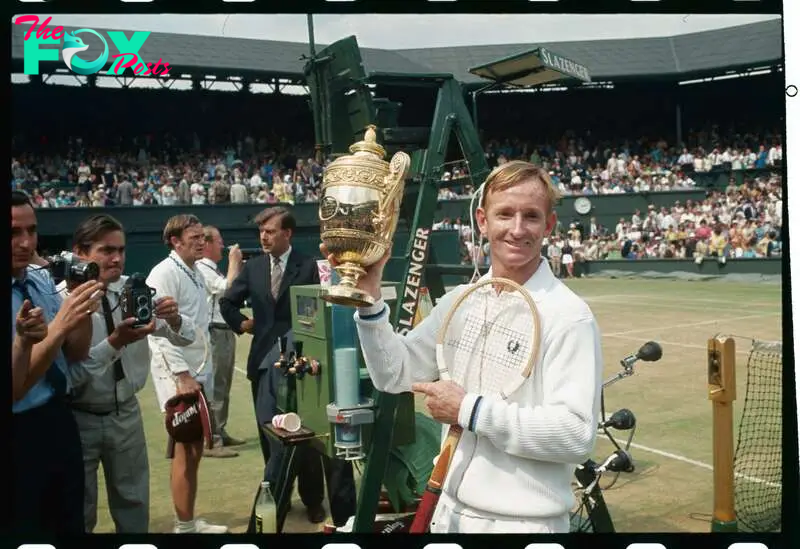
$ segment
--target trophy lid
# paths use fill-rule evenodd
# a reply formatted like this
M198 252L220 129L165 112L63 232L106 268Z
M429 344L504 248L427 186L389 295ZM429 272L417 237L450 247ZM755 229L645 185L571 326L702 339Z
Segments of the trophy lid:
M377 129L375 125L368 125L363 140L350 145L349 150L353 155L362 156L364 153L377 156L381 160L385 157L386 153L385 149L381 145L377 143L377 138L375 130Z

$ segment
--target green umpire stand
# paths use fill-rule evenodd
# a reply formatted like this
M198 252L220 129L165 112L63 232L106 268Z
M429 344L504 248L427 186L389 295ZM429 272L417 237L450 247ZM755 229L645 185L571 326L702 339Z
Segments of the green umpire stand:
M301 418L302 426L299 431L290 432L267 425L262 426L266 434L281 442L286 448L274 491L278 507L278 529L282 529L289 505L291 482L296 469L293 458L298 445L310 445L325 455L355 461L363 460L374 442L377 395L360 353L355 354L357 369L357 405L337 406L337 383L347 383L349 379L337 378L335 364L336 349L334 345L337 319L333 315L333 306L321 298L325 289L320 285L303 285L290 288L294 345L283 344L280 360L273 366L281 370L277 389L278 413L294 412ZM391 509L398 512L414 506L432 470L432 461L438 450L440 426L430 418L413 412L413 421L398 420L394 426L382 484ZM392 314L397 310L400 283L383 282L383 297ZM356 310L344 307L341 314L352 315Z
M326 454L332 457L337 455L335 428L327 410L328 405L335 401L336 381L332 366L334 362L332 305L321 298L323 290L321 285L304 285L291 287L291 308L293 325L294 349L287 349L288 358L284 373L278 386L278 408L282 413L295 412L300 416L303 426L314 432L324 442ZM365 410L371 411L374 390L363 361L363 357L358 353L359 391ZM399 425L395 432L392 445L396 447L414 442L413 424ZM400 283L383 282L383 296L392 313L397 305L397 294ZM361 428L361 447L368 447L371 441L372 421L374 414L366 413ZM303 368L292 370L292 365L302 359L317 361L313 371Z

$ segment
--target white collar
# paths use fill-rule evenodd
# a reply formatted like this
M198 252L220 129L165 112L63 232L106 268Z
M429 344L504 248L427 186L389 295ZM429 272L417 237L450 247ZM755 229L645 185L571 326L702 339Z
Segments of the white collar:
M196 268L196 263L190 267L177 253L175 250L171 250L169 256L171 257L181 265L191 271L194 271Z
M117 294L121 293L126 281L128 276L122 274L117 281L110 283L106 286L107 290L108 290Z
M522 285L534 296L549 289L556 279L550 267L549 263L546 259L542 258L537 269L529 279ZM482 276L480 280L491 278L493 274L491 265L486 274Z
M274 261L277 260L281 266L285 266L287 264L289 256L293 250L291 244L286 251L282 255L276 258L270 253L270 261L271 265L274 265Z
M216 262L215 262L209 258L205 257L204 257L197 261L199 263L203 263L211 267L216 270L218 266Z

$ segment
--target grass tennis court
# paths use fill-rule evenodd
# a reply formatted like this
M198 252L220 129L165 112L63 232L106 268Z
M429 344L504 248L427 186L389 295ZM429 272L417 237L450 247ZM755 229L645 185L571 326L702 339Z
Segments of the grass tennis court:
M622 380L607 390L606 407L608 413L625 406L636 414L637 426L632 451L637 471L621 477L605 495L618 532L708 532L712 501L712 445L711 404L707 397L707 339L719 333L737 336L737 419L744 403L747 357L751 339L781 340L781 285L624 279L578 279L567 282L578 294L586 298L598 318L602 332L606 377L619 371L619 361L650 339L661 343L664 357L657 363L638 363L633 377ZM255 432L249 384L243 373L249 344L249 335L238 339L237 366L231 397L229 432L234 436L248 438L248 444L238 448L240 456L229 459L204 459L201 466L197 513L213 521L229 525L234 533L245 531L252 499L262 474L262 460ZM150 383L140 394L147 434L151 468L151 532L169 532L172 527L172 506L169 491L169 464L164 456L165 430ZM296 501L285 525L285 532L313 532L321 528L306 521L303 505ZM114 532L100 479L98 533ZM595 459L603 459L612 449L609 443L598 442Z

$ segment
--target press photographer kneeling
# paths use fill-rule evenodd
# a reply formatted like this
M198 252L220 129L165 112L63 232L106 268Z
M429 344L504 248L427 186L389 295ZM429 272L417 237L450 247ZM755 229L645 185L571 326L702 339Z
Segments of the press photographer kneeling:
M99 308L103 285L99 281L89 280L74 286L71 297L64 299L60 296L47 269L34 263L38 242L36 213L27 195L19 191L11 191L11 297L12 343L16 343L12 352L12 429L6 436L10 441L13 468L8 472L13 491L9 517L12 531L28 534L80 533L84 530L83 511L84 487L80 440L76 422L65 403L65 397L70 388L68 377L69 362L83 360L88 356L92 332L91 315ZM40 314L48 328L35 334L18 334L28 341L17 341L17 330L35 325ZM19 314L21 323L15 322Z
M118 533L147 533L149 524L149 466L142 417L136 395L146 383L150 365L147 335L163 337L179 347L194 342L195 330L192 320L180 315L176 301L171 297L152 298L154 291L146 285L144 277L137 273L129 277L122 274L125 268L125 235L122 225L113 217L102 214L90 217L79 225L73 234L73 253L77 259L98 265L100 281L107 287L100 308L92 317L93 331L89 356L84 360L70 366L70 378L73 388L69 401L79 428L83 452L86 496L84 506L85 530L92 533L97 521L97 483L98 465L102 463L107 488L109 509ZM65 281L58 286L65 295L70 295ZM74 263L66 268L66 272L79 270Z

